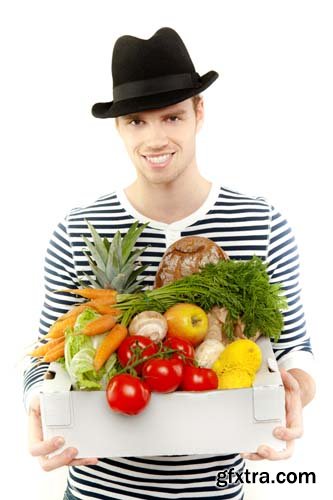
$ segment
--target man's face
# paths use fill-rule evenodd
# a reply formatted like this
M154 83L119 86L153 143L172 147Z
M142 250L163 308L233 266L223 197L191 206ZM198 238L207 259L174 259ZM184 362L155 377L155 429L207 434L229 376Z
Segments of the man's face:
M200 101L195 112L191 98L179 103L159 109L139 112L118 118L118 130L130 157L136 167L138 176L143 176L146 181L155 184L166 184L175 180L187 169L195 166L195 145L196 135L203 121L203 100Z

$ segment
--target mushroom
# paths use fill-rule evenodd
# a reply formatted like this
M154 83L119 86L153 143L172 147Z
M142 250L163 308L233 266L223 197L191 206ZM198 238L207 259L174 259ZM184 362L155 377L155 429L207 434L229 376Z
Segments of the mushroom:
M129 335L141 335L149 338L155 342L161 341L166 335L168 326L166 320L164 316L158 312L154 311L144 311L134 316L129 326Z

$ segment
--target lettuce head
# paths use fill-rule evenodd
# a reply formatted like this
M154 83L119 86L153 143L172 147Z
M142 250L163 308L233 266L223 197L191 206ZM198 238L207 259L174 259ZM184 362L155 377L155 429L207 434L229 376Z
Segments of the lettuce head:
M65 346L64 365L72 381L73 388L77 390L101 390L105 389L108 381L116 372L117 355L113 353L102 368L96 372L93 362L97 348L104 338L106 334L96 335L91 337L80 333L87 323L96 319L101 316L92 309L88 308L77 317L74 328L67 328L65 334Z

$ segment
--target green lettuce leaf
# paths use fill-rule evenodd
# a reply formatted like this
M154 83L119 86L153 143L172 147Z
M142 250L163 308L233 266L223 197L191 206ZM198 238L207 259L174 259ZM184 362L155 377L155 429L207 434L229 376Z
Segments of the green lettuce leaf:
M92 336L92 337L79 333L84 327L88 323L102 316L91 309L87 308L78 317L73 328L67 328L65 334L65 348L64 365L71 379L74 390L104 390L109 380L117 372L117 354L113 353L102 368L97 371L94 368L93 362L97 348L106 334Z
M94 310L90 308L86 308L83 312L79 314L76 320L74 327L74 333L80 333L85 326L92 321L100 317L101 315Z

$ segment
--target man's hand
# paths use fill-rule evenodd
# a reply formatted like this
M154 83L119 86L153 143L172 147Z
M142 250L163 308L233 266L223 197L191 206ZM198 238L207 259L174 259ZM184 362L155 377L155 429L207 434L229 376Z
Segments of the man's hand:
M295 439L300 438L303 434L302 400L301 395L301 389L297 379L289 372L283 369L280 370L285 390L286 425L286 427L278 427L274 429L274 436L279 439L286 441L286 449L282 451L277 451L265 445L260 445L256 453L242 453L243 458L251 460L261 460L265 459L272 460L280 460L289 458L293 454L295 443Z
M74 459L78 452L75 448L68 448L49 459L47 455L55 451L63 446L65 440L60 436L44 442L43 437L40 410L39 398L38 397L32 400L29 411L29 426L28 430L29 448L30 454L35 457L37 457L41 466L44 471L50 471L63 466L95 465L99 459L95 458Z

